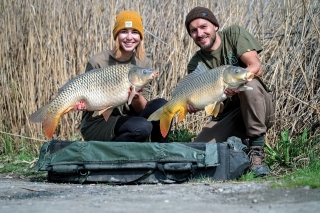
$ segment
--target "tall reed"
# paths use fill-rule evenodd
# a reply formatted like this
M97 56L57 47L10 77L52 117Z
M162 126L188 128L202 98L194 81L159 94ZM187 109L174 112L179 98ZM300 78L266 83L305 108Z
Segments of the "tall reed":
M161 71L160 77L153 84L151 98L160 97L169 98L178 81L185 75L187 62L198 49L189 36L184 25L186 14L195 6L206 6L214 11L222 29L232 24L237 24L245 28L257 38L264 49L260 56L265 68L264 81L270 86L276 105L276 123L266 136L272 145L283 129L289 129L293 136L308 128L312 128L311 134L319 135L319 119L320 109L319 105L320 53L320 8L317 0L281 0L276 2L268 0L227 0L223 1L211 0L195 0L191 1L177 0L143 0L139 1L121 0L95 0L89 1L45 0L1 0L0 5L0 63L1 67L0 82L1 91L0 104L0 114L2 118L0 125L0 137L2 142L9 135L18 148L22 140L32 142L36 139L45 140L41 124L30 123L28 116L56 96L59 87L73 77L84 72L87 61L93 54L113 47L112 31L116 14L125 9L135 10L142 15L145 27L145 44L148 55L153 61L155 67ZM61 139L71 139L80 136L79 131L81 112L74 112L64 116L60 121L55 137ZM202 111L194 115L190 115L181 123L174 122L173 128L187 128L197 134L208 118ZM21 138L21 136L33 138L29 139Z

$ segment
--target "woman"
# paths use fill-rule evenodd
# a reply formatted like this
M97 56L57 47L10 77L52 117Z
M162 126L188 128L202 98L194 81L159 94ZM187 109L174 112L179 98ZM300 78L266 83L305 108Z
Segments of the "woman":
M165 99L156 99L149 101L140 93L136 93L131 105L125 104L114 109L108 120L105 120L103 116L92 117L93 112L85 111L82 118L81 129L81 134L85 140L107 141L140 142L146 141L151 134L151 142L166 142L168 138L163 138L160 132L159 121L151 122L147 121L148 116L167 102ZM113 36L116 44L112 50L103 51L93 56L89 61L86 67L86 72L93 69L119 64L134 64L140 67L152 67L151 60L145 56L145 52L143 42L144 31L142 23L142 17L137 13L133 11L122 11L116 18L115 25L113 31Z

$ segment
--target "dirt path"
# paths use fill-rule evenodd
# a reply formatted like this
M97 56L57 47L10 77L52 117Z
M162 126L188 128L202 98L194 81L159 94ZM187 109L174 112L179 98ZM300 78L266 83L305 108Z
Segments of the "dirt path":
M107 212L131 212L135 213L148 212L211 212L264 213L281 212L298 213L319 212L320 208L320 189L310 189L307 187L296 189L270 189L270 183L264 183L247 182L243 183L198 183L172 184L112 186L104 184L81 185L77 184L61 184L49 183L45 181L35 181L25 180L9 176L0 175L0 212L5 213L10 213L29 212L36 213L40 212L53 213L84 212L88 213Z

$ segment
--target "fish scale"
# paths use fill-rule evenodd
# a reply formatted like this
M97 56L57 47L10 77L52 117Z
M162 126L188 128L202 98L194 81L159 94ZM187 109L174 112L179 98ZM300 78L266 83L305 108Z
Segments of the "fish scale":
M254 74L249 72L243 68L229 65L226 65L209 70L201 61L199 64L194 72L188 75L180 81L175 89L172 93L172 98L162 107L149 116L148 120L151 121L160 120L160 129L163 137L167 136L173 118L176 113L179 113L178 121L182 121L188 112L187 108L187 104L191 105L195 108L200 110L205 109L207 114L211 114L216 117L220 109L220 103L227 98L224 93L225 89L229 88L242 90L250 90L251 88L243 85L254 77Z
M77 103L83 101L88 111L98 111L101 113L107 111L108 117L113 109L114 108L132 100L128 98L130 89L139 90L157 76L158 72L153 69L137 67L137 66L129 64L124 65L114 65L103 68L92 70L78 76L77 76L66 83L59 91L57 97L41 108L29 116L29 119L33 122L40 122L44 124L44 130L48 138L51 138L58 124L60 117L74 108ZM134 93L132 93L131 97L132 99Z

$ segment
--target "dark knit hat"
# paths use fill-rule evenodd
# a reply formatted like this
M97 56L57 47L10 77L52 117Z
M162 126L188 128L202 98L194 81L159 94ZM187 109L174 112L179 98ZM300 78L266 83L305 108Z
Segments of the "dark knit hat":
M212 12L212 11L207 8L203 7L195 7L187 14L185 22L185 26L190 36L190 31L189 26L192 21L199 18L205 19L211 22L211 23L219 28L219 24L216 18Z

